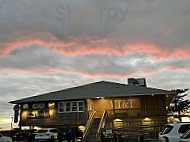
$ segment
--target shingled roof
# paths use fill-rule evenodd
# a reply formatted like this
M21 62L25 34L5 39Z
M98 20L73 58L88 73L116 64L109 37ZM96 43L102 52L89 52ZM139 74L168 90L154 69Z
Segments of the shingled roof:
M133 85L122 84L114 82L102 81L98 82L92 83L86 85L70 88L63 90L48 93L36 96L26 98L14 101L12 101L9 103L15 104L19 104L33 102L51 101L60 100L64 100L83 99L99 97L104 97L123 96L133 96L159 94L175 94L175 92L159 89L146 87Z

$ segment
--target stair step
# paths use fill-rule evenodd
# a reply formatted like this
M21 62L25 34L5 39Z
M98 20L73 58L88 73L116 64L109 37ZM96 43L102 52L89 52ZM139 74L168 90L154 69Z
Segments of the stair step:
M92 125L91 129L87 137L86 142L96 142L97 141L96 138L97 129L98 129L101 118L100 120L99 118L97 119L98 118L94 119L94 121Z

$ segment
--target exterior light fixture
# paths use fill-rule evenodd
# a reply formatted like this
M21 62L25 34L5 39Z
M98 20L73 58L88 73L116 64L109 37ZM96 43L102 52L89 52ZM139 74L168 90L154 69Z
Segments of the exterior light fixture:
M114 119L115 122L121 122L122 120L118 118Z
M146 121L150 121L151 120L147 115L144 120Z
M49 102L48 104L48 108L55 108L55 103L53 102Z
M85 126L78 126L79 130L81 130L83 133L85 129Z

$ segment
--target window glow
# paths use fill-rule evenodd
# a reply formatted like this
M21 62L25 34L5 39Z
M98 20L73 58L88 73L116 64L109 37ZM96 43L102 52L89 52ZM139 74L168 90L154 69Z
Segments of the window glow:
M23 108L22 106L23 109L28 109L29 107L29 105L27 104L23 104Z
M48 102L48 108L55 108L55 103L54 102L50 102L49 104Z

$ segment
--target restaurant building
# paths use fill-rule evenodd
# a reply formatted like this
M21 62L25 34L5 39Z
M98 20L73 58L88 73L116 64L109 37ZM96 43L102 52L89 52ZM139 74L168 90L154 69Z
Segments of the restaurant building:
M95 127L97 133L101 133L103 130L106 133L112 133L118 129L117 133L123 134L125 129L128 135L130 131L137 130L138 127L138 134L141 133L145 134L151 132L160 131L162 125L167 123L167 109L172 99L175 94L175 92L154 88L147 87L145 79L132 79L128 79L128 84L122 84L114 82L104 81L96 82L89 84L85 85L62 90L48 93L36 96L26 98L9 102L19 107L19 113L20 115L19 126L57 127L55 128L59 128L69 126L77 126L85 131L84 137L88 137L88 135L91 135L91 128ZM18 115L18 108L16 111ZM96 122L96 128L94 125ZM124 130L121 132L118 130ZM15 114L15 118L17 117Z

